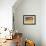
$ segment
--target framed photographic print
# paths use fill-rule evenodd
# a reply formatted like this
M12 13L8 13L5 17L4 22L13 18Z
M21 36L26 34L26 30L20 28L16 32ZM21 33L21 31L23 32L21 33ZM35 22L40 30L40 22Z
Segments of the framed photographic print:
M36 15L24 15L23 18L23 24L26 25L35 25L36 23Z

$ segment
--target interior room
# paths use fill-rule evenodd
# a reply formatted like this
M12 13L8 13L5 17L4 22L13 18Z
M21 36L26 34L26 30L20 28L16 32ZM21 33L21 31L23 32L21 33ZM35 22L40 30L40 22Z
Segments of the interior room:
M0 46L46 46L46 27L45 29L46 25L46 1L44 0L0 0Z

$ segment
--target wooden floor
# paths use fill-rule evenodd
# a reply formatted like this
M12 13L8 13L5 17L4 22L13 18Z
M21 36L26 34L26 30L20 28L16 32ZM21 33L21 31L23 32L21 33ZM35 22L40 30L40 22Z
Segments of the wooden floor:
M21 38L16 37L18 38L14 37L16 36L12 37L13 39L12 40L0 39L0 42L4 41L5 40L7 41L2 43L3 44L0 43L0 46L16 46L16 41L15 43L16 39L17 39L17 40ZM20 45L22 46L22 44ZM23 39L21 39L21 40L22 40ZM21 41L21 43L22 43L22 42Z
M15 43L15 39L11 40L6 40L6 42L2 43L0 46L16 46Z

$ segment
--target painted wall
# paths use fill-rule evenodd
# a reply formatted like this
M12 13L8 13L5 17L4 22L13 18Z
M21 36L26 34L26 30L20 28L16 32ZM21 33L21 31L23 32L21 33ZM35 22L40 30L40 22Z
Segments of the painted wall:
M14 20L15 28L15 30L18 30L18 32L22 32L23 34L24 39L25 38L34 40L36 44L36 46L41 46L41 0L21 0L16 3L15 4L13 7ZM36 15L36 25L24 25L23 22L23 15ZM18 4L18 2L19 2L19 3Z
M42 46L46 46L46 0L42 0L41 5L41 34Z
M12 29L12 7L16 1L17 0L0 0L0 27L8 27L6 28Z
M23 14L20 15L20 13L19 13L19 16L21 16L21 17L20 17L21 19L19 19L19 20L21 20L21 24L20 24L20 21L16 21L19 22L19 23L21 26L18 26L18 27L20 27L20 29L19 30L20 32L24 32L24 35L25 35L24 37L28 35L26 35L27 31L24 30L28 29L29 32L28 33L30 33L30 30L31 30L31 33L35 32L38 33L39 31L38 32L37 31L32 30L32 26L31 25L23 25L23 21L21 19L23 18L23 16L21 16L21 15L23 15L24 13L26 14L32 14L33 13L27 12L27 13L24 12L26 10L22 11L22 9L21 8L16 8L20 6L22 7L22 5L20 5L21 4L19 0L17 3L15 3L16 2L16 0L0 0L0 26L7 27L11 29L12 28L12 7L14 5L14 2L16 6L14 6L14 10L13 11L16 11L14 12L15 13L15 15L17 15L16 13L18 13L18 9L21 9L22 12L21 13L23 13ZM42 0L41 4L42 3L41 9L42 9L41 19L40 19L41 20L41 40L42 40L42 46L46 46L46 36L45 36L46 35L46 0ZM25 3L25 1L23 2L23 5L26 5L26 4L24 4ZM17 26L15 26L17 31L18 30ZM31 40L33 38L31 34ZM15 18L16 20L18 20L18 19ZM37 37L35 36L34 38ZM25 9L27 9L26 7ZM40 39L40 37L38 39ZM27 6L24 6L27 7ZM35 41L36 41L36 38ZM28 2L26 1L26 2ZM18 17L16 16L18 18ZM38 18L37 18L39 20ZM34 27L36 27L34 26ZM21 28L23 28L21 29ZM34 1L33 1L34 2ZM37 2L37 1L36 1ZM19 3L18 2L19 2ZM18 5L19 4L19 5ZM24 8L23 8L24 9ZM28 10L29 10L29 9ZM17 24L17 23L16 23ZM24 29L25 28L25 29ZM31 29L30 28L31 28ZM30 29L30 30L29 30ZM34 36L34 35L33 35Z

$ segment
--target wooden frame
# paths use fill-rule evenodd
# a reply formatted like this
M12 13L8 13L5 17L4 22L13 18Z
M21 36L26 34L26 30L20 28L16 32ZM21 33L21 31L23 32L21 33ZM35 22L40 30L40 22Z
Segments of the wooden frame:
M24 15L23 18L23 24L26 25L35 25L36 23L36 15Z

